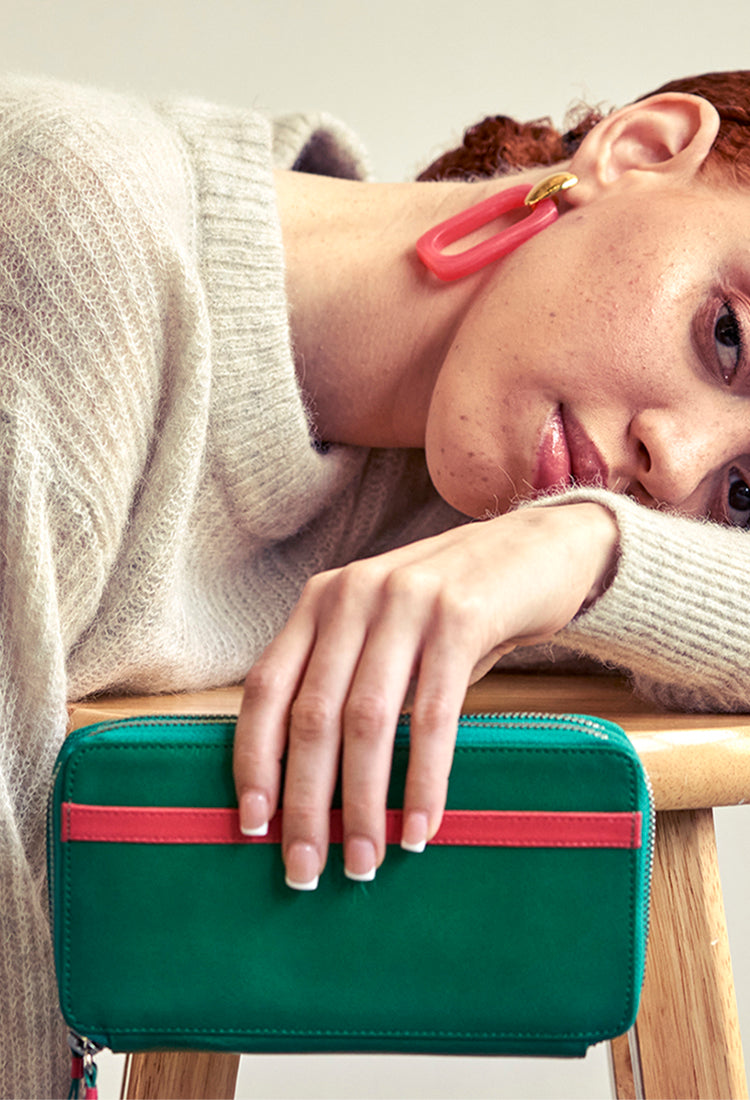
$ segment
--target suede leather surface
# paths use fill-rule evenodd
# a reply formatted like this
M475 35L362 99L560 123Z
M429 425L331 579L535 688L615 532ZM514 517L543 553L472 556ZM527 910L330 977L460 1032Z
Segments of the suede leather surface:
M472 717L461 720L447 806L456 809L641 811L644 815L643 847L634 849L582 848L507 848L430 846L418 856L391 845L373 883L353 883L344 877L340 846L333 846L316 892L302 893L286 888L278 845L60 842L60 802L114 805L236 806L231 770L233 719L136 719L86 728L73 734L61 751L50 810L50 885L59 991L64 1015L74 1029L115 1050L179 1047L250 1051L364 1050L583 1055L590 1044L626 1031L635 1018L643 970L647 924L651 808L641 765L623 732L601 720ZM408 753L408 727L403 724L396 741L389 805L400 807Z

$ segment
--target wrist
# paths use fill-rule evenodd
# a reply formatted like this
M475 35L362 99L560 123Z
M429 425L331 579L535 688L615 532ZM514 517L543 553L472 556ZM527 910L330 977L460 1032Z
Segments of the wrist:
M590 586L580 608L581 612L586 610L609 588L616 574L619 543L619 530L615 516L607 507L598 503L583 501L564 506L576 512L576 526L584 541L584 549L590 569Z

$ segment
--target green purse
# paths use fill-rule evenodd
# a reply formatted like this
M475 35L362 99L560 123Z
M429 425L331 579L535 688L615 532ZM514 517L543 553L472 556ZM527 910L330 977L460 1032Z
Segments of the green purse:
M49 881L60 1004L71 1030L92 1044L122 1051L181 1047L233 1051L376 1051L583 1056L588 1045L624 1032L635 1020L644 966L654 819L647 778L626 735L610 722L584 716L490 715L461 718L443 826L422 855L403 852L397 843L408 748L408 720L398 727L389 800L389 852L373 883L353 883L343 875L339 810L332 810L332 848L317 891L304 894L285 887L276 818L265 838L244 838L239 831L232 771L233 718L140 717L78 729L68 738L59 755L49 809Z

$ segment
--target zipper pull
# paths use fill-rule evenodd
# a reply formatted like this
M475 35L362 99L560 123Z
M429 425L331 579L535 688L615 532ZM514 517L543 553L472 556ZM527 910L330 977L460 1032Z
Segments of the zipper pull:
M71 1030L68 1036L68 1044L71 1050L72 1057L71 1068L71 1083L68 1095L68 1100L98 1100L97 1077L97 1068L95 1062L95 1055L103 1048L87 1038L79 1035Z
M68 1032L68 1045L71 1051L71 1082L68 1094L68 1100L79 1100L84 1080L83 1055L84 1051L80 1037L72 1031Z
M94 1054L88 1049L83 1058L84 1090L83 1094L84 1100L98 1100L98 1090L96 1085L97 1075L97 1067L94 1060Z

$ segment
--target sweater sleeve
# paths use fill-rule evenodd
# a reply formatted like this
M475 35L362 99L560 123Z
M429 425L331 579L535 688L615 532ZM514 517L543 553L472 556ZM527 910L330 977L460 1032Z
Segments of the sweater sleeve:
M629 672L639 693L668 707L683 710L740 712L750 709L747 670L750 665L750 633L747 628L747 579L750 572L750 537L746 531L648 509L627 497L602 490L580 489L543 500L531 506L590 501L602 504L614 514L619 528L619 549L616 573L607 590L589 609L577 616L555 640L563 648Z
M277 168L354 180L372 179L372 172L367 151L354 132L339 120L324 111L303 113L293 113L276 117L273 121L273 160Z
M0 978L4 1007L0 1029L0 1095L15 1095L21 1081L29 1095L61 1096L67 1055L57 1002L45 895L44 830L46 795L55 756L65 732L70 657L104 599L113 565L127 536L131 512L148 492L142 474L153 465L154 433L171 395L162 373L168 350L186 337L168 321L175 282L171 276L190 235L180 171L172 165L169 139L138 105L50 82L15 79L0 82L0 581L0 825L3 857L0 866Z

